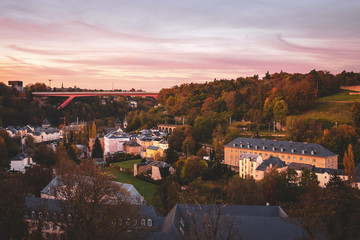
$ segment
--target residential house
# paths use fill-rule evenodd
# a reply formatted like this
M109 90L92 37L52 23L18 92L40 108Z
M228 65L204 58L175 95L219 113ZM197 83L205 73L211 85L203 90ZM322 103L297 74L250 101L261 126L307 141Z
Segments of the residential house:
M26 168L30 167L33 163L32 158L23 153L16 156L11 159L10 169L11 171L15 171L25 173L26 169Z
M344 181L348 180L348 176L346 175L344 170L335 169L327 168L319 168L315 167L313 170L315 173L319 182L319 186L322 187L326 187L326 185L329 181L332 175L336 174Z
M91 153L93 149L93 147L95 143L96 138L89 138L89 149ZM102 137L98 137L98 141L99 139L103 152L104 150L104 145L105 147L104 138Z
M162 148L155 146L149 146L146 148L146 152L145 157L151 159L157 160L158 158L163 157L164 154L164 150Z
M226 165L238 167L235 164L235 157L239 158L240 155L244 153L249 154L256 154L260 155L265 159L271 156L278 157L287 164L293 162L310 164L320 168L327 168L338 169L338 155L330 151L318 144L287 141L281 141L239 137L224 146L224 161Z

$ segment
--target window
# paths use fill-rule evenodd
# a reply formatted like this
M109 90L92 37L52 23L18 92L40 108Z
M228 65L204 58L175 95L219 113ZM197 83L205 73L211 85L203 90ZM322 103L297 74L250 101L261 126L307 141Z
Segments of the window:
M233 152L232 148L231 151L232 152Z
M233 165L233 161L230 161L230 165Z
M306 162L309 162L309 158L306 158Z
M145 226L146 224L146 223L145 219L141 219L141 226Z
M281 158L284 159L284 155L282 155Z
M268 155L266 152L265 154L266 158Z
M317 160L313 159L313 163L317 162L315 161Z
M296 160L296 157L293 157L293 160Z
M150 219L147 220L147 224L150 228L152 225L152 220Z
M254 152L254 154L257 154L257 152Z
M302 157L300 157L300 161L302 161Z
M42 219L42 212L39 212L38 214L38 218L41 219Z
M71 214L67 214L69 215L67 217L69 222L73 221L72 220L72 218Z
M235 159L237 159L237 156L235 156Z
M287 156L287 159L290 160L290 156Z

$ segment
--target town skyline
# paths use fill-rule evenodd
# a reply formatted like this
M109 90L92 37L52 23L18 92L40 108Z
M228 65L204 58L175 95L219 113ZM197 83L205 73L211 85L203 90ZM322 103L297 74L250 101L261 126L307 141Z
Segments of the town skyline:
M34 0L26 2L2 0L0 4L0 48L3 53L0 57L0 73L3 81L20 80L25 84L37 82L48 84L50 78L52 87L75 87L94 89L142 89L148 91L158 91L162 88L193 82L202 83L215 79L234 79L240 76L264 75L268 71L272 73L277 72L306 73L312 70L327 70L336 75L344 70L359 72L360 68L357 57L360 53L359 32L357 24L360 20L360 3L355 1L340 2L336 1L299 2L273 1L271 3L235 1L225 3L218 1L184 1L180 2L156 1L137 1L133 2L115 1L67 1L51 2Z

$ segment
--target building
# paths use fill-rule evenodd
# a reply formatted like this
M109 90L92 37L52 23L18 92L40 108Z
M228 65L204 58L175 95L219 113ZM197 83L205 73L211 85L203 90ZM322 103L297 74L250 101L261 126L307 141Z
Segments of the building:
M89 138L89 149L91 153L93 149L93 147L95 143L96 138ZM100 141L101 146L104 152L104 144L105 146L104 142L104 138L102 137L100 138L99 136L98 140Z
M148 146L146 149L145 157L148 158L156 160L160 157L163 157L164 153L164 150L162 148L155 146Z
M141 145L134 141L128 141L123 144L123 149L125 153L133 154L136 155L140 155L141 151Z
M338 169L338 155L330 151L318 144L294 142L290 141L281 141L239 137L224 146L224 161L227 165L238 168L236 164L241 154L256 154L260 155L265 159L271 156L278 157L287 164L293 162L310 164L320 168L327 168Z
M130 139L129 134L122 132L122 130L120 131L111 132L104 136L104 155L113 154L119 152L123 152L124 150L123 144L128 141L130 141Z
M165 219L160 233L153 233L149 239L168 240L193 239L242 239L246 240L253 239L266 239L270 240L274 239L307 239L307 233L293 221L287 217L286 213L278 206L257 206L235 205L228 205L224 206L218 205L199 205L191 204L187 205L181 204L176 204L168 214Z
M316 175L319 182L319 186L322 187L326 187L326 185L329 181L331 177L331 176L336 174L344 181L348 180L348 176L345 174L344 170L335 169L325 168L318 168L314 167L313 171L314 171Z
M18 90L16 91L23 92L23 81L8 81L8 85L16 89Z
M261 155L253 154L241 154L239 158L239 169L238 167L239 176L242 178L246 178L255 177L255 170L263 161L262 157Z
M10 169L11 171L15 171L25 173L26 169L27 168L34 164L31 157L30 157L25 154L19 154L11 159Z
M59 176L56 177L52 179L52 180L40 193L41 198L47 199L51 199L66 200L63 196L57 195L57 188L61 188L65 185L64 184ZM127 200L131 203L137 205L145 205L146 203L145 199L144 198L136 189L133 185L125 183L117 182L112 182L117 184L129 194L124 195L126 199ZM87 179L91 179L84 176L79 176L79 178L87 180Z
M50 127L50 124L48 120L46 119L45 119L42 124L42 128L45 128Z
M276 167L279 172L288 170L287 169L287 166L284 161L280 160L280 158L270 156L270 157L262 162L255 170L255 175L253 176L255 180L262 180L267 172L270 171L271 168Z

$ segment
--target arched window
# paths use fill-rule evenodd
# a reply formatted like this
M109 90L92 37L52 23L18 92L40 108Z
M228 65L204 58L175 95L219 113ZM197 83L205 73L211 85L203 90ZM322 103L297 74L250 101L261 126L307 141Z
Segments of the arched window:
M145 219L141 219L141 226L146 226L146 222Z
M147 221L147 224L150 228L152 225L152 220L149 218Z

